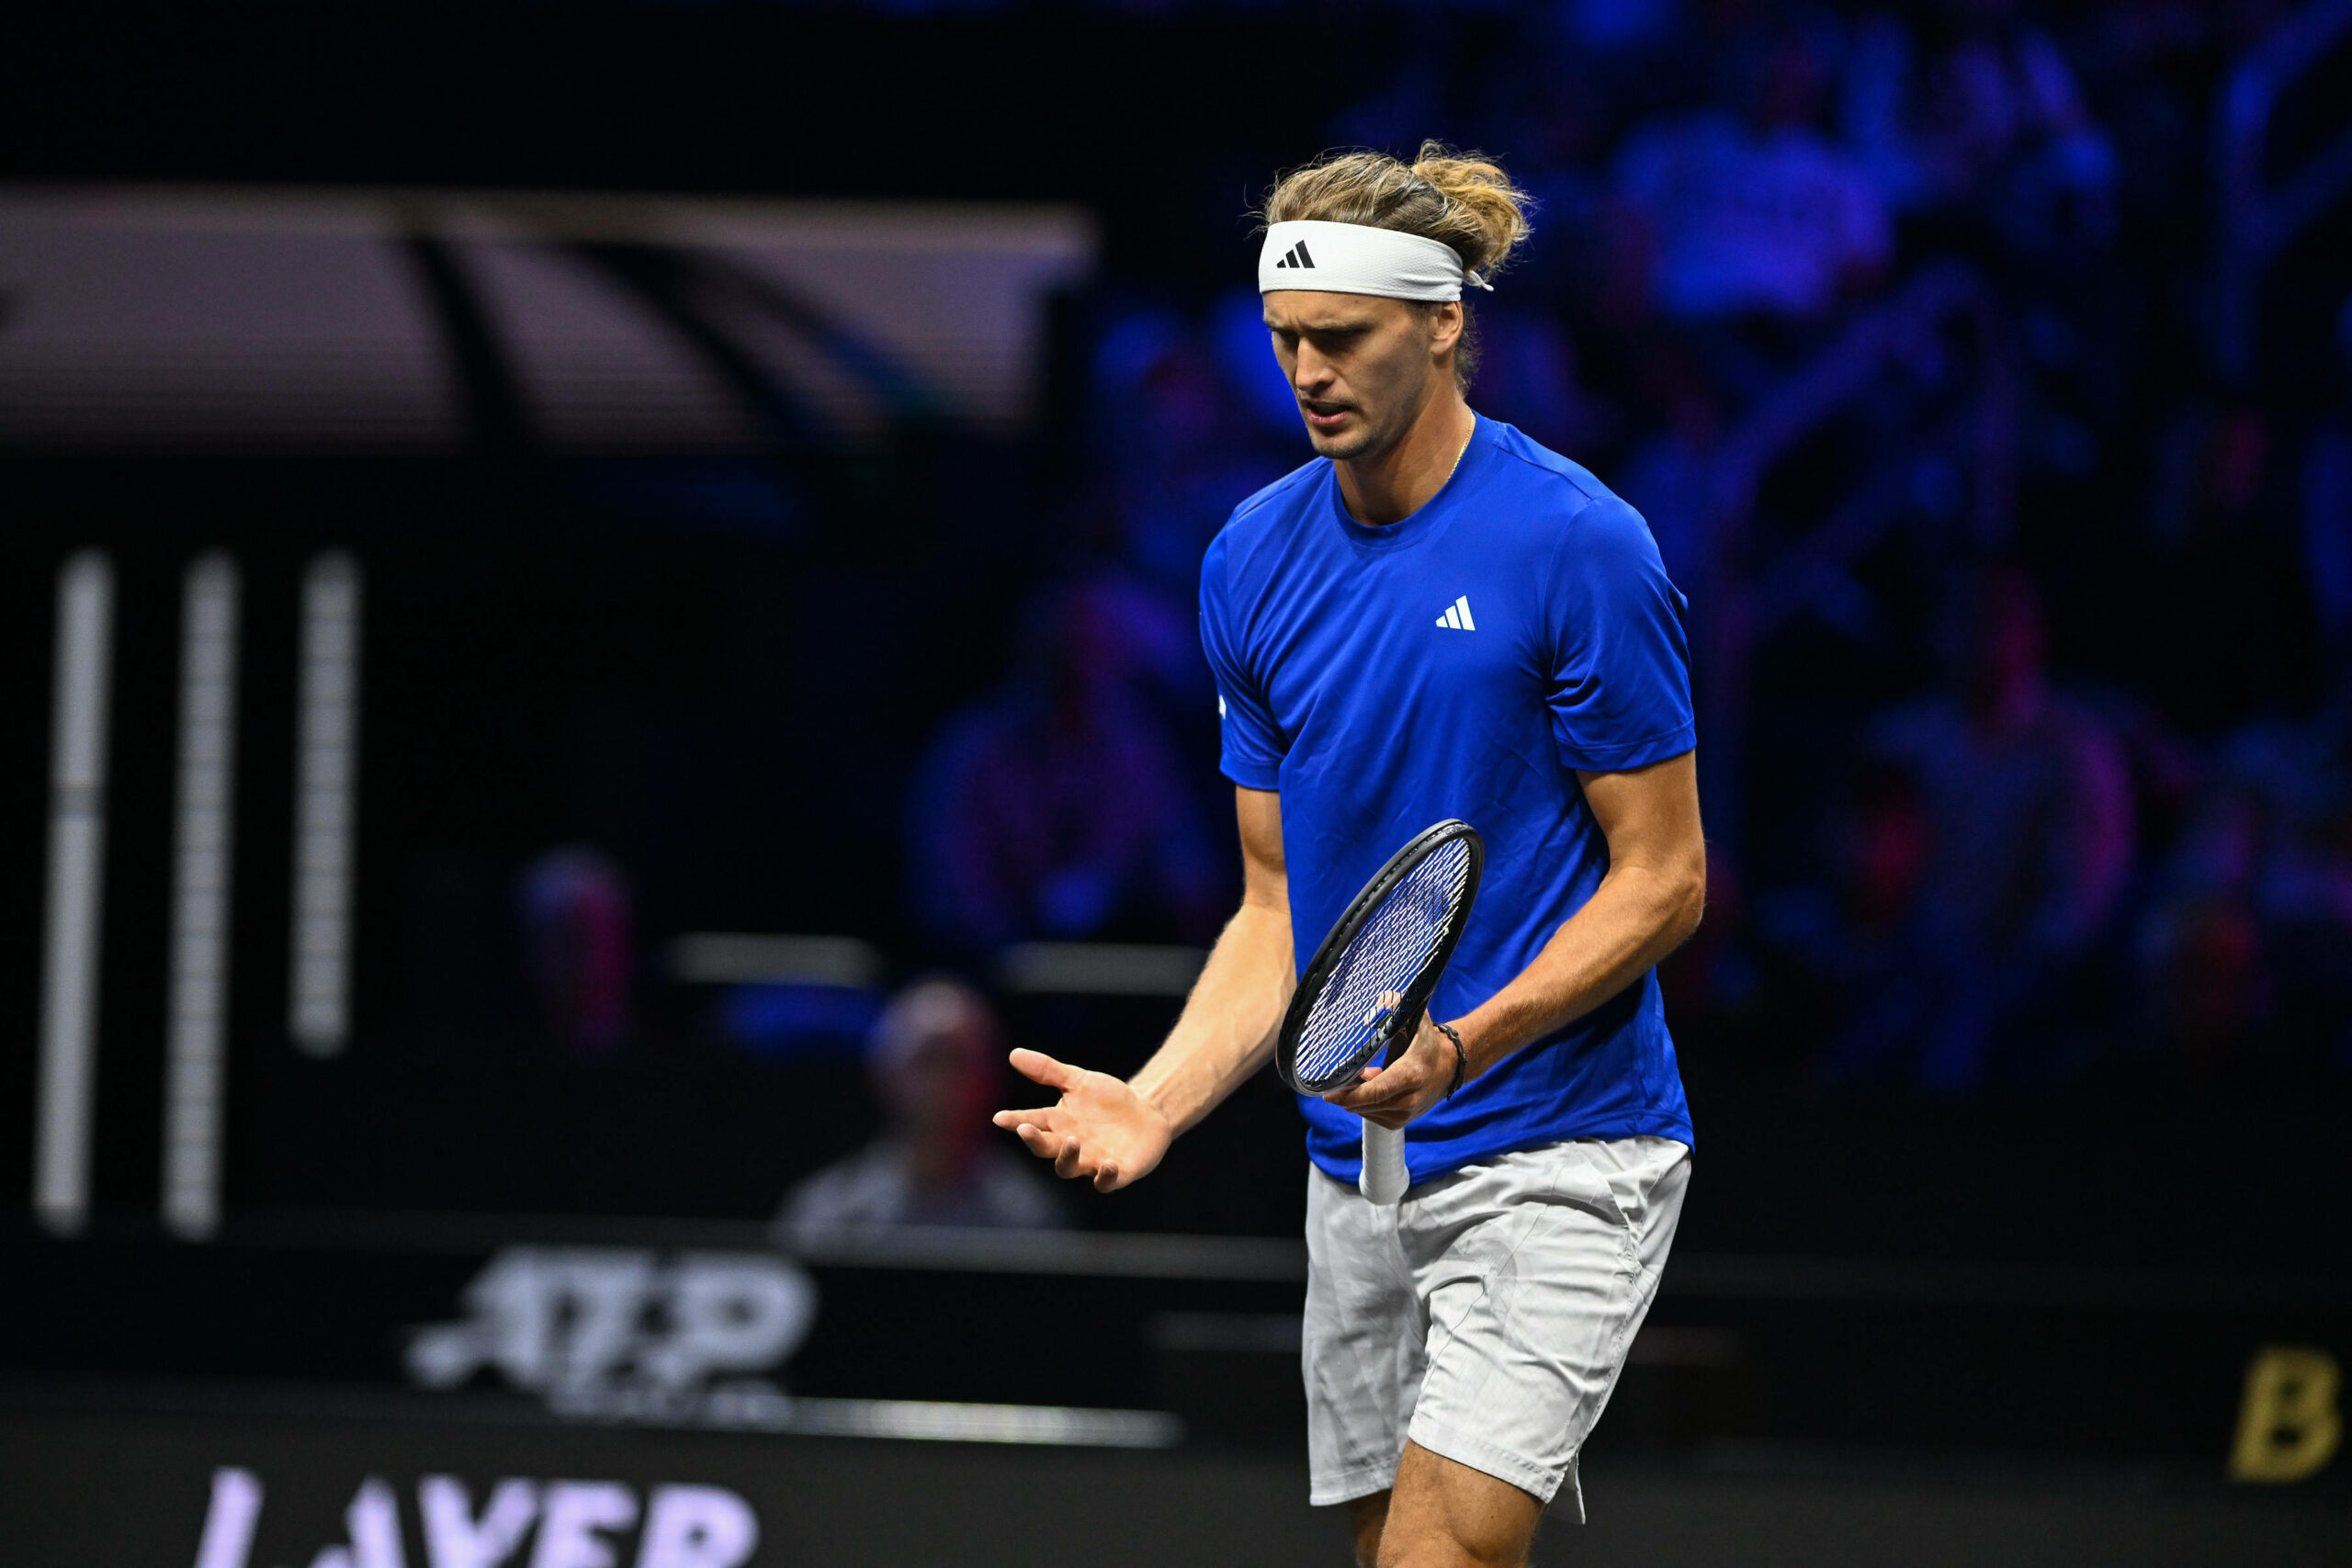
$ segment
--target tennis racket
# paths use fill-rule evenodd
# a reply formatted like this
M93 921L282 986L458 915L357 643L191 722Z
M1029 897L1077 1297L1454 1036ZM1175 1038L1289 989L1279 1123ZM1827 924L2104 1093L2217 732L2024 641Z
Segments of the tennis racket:
M1376 1057L1384 1066L1408 1043L1469 917L1483 864L1483 840L1475 828L1450 818L1428 828L1403 847L1374 874L1329 930L1301 978L1278 1035L1276 1063L1283 1078L1298 1092L1321 1095L1354 1081ZM1384 1205L1398 1202L1409 1183L1403 1132L1363 1122L1363 1168L1359 1188L1367 1199Z

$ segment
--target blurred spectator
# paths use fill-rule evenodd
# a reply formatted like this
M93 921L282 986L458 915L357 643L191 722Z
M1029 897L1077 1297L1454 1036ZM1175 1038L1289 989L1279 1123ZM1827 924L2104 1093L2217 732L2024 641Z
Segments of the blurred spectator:
M1983 215L2013 251L2040 255L2070 245L2101 247L2112 234L2120 166L2111 140L2095 119L2065 56L2047 34L2017 26L2006 4L1966 6L1954 32L1922 72L1914 72L1912 37L1901 20L1882 14L1861 23L1848 61L1841 114L1844 130L1886 200L1902 209L1982 205Z
M1272 358L1255 291L1227 294L1210 310L1205 325L1175 310L1151 309L1131 312L1110 328L1093 357L1091 391L1096 431L1120 522L1119 550L1126 564L1182 611L1189 628L1201 555L1237 502L1281 476L1306 455L1295 402Z
M1470 396L1481 412L1510 423L1553 449L1570 456L1589 449L1609 432L1605 411L1584 394L1577 382L1575 349L1566 330L1551 316L1527 310L1497 307L1480 310L1477 319L1480 347Z
M1720 111L1709 110L1635 130L1615 162L1616 193L1627 215L1647 233L1650 292L1660 308L1678 320L1706 321L1752 312L1810 317L1825 313L1849 287L1879 275L1891 259L1893 232L1883 200L1857 161L1810 128L1790 125L1758 130Z
M938 940L963 951L983 951L1031 938L1079 939L1111 931L1139 937L1203 939L1222 914L1223 880L1175 747L1140 692L1163 637L1158 602L1105 578L1060 591L1034 613L1021 666L1005 686L950 721L922 767L912 796L911 854L917 908Z
M1057 1194L1027 1155L1008 1149L989 1122L1002 1077L1001 1039L996 1020L984 997L960 981L936 977L917 982L896 997L875 1026L867 1057L871 1084L885 1113L886 1129L876 1140L799 1183L788 1195L777 1223L786 1241L812 1234L903 1225L1057 1229L1069 1223Z
M1889 712L1873 739L1882 784L1861 797L1851 900L1859 926L1892 928L1887 961L1822 1059L1831 1079L1862 1076L1904 1062L1923 1089L1962 1092L1984 1082L1996 1051L2050 1047L2048 1032L2064 1010L2071 972L2106 931L2131 865L2135 829L2129 772L2119 741L2094 713L2048 689L2044 671L2044 630L2037 591L2023 572L2005 568L1983 573L1954 595L1954 692Z
M1841 84L1838 118L1843 135L1887 203L1897 211L1909 211L1930 200L1930 180L1910 123L1914 49L1911 32L1898 17L1882 14L1865 17L1857 27Z
M1219 475L1218 434L1227 416L1224 390L1210 353L1197 341L1188 321L1173 310L1149 310L1130 316L1108 332L1095 356L1093 394L1122 527L1122 553L1144 574L1174 593L1223 516L1212 488Z
M2301 722L2255 722L2229 739L2178 841L2164 864L2139 936L2138 957L2155 1036L2194 1080L2225 1076L2250 1048L2275 1058L2311 1055L2339 1072L2352 1069L2352 724L2340 705Z
M2224 1075L2245 1038L2261 1025L2270 1010L2259 935L2249 901L2263 836L2261 803L2247 791L2233 788L2212 791L2201 803L2164 869L2160 892L2137 934L2143 1006L2156 1043L2170 1053L2193 1080L2210 1081Z
M526 961L541 1027L547 1035L571 1052L585 1055L607 1055L617 1048L628 1029L634 960L632 906L628 880L617 865L594 846L573 845L551 850L528 863L517 880Z

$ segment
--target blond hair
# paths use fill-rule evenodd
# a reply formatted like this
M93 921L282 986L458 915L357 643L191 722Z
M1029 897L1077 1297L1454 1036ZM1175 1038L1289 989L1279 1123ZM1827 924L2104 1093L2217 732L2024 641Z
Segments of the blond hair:
M1385 153L1362 150L1327 154L1282 176L1269 192L1258 213L1264 224L1297 220L1323 220L1388 229L1440 241L1454 250L1467 271L1485 280L1507 265L1513 251L1532 231L1526 216L1533 202L1488 155L1424 141L1411 164ZM1457 384L1465 386L1475 363L1476 344L1465 299L1464 330L1454 364Z

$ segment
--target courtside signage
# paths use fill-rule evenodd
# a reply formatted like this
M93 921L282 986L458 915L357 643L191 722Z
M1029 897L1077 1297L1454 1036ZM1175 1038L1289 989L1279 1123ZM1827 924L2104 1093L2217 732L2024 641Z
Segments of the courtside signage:
M792 1403L767 1377L804 1344L817 1313L817 1289L805 1271L779 1256L752 1253L661 1253L631 1248L514 1247L498 1252L462 1292L463 1317L414 1331L404 1357L412 1382L429 1389L458 1389L487 1372L540 1395L557 1414L585 1419L754 1427L783 1425Z
M379 1475L360 1481L344 1514L345 1539L325 1543L308 1561L309 1568L499 1568L510 1564L546 1568L738 1568L757 1550L761 1529L752 1505L732 1490L710 1485L662 1483L644 1492L619 1481L503 1479L478 1499L458 1477L428 1473L414 1483L413 1510L402 1508L403 1491ZM280 1568L253 1560L253 1546L267 1497L263 1477L242 1467L215 1470L194 1568Z

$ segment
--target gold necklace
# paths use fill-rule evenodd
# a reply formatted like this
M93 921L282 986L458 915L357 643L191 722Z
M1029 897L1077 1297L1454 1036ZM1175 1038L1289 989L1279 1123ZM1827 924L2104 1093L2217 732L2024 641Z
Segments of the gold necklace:
M1445 478L1441 483L1438 491L1433 492L1430 500L1433 502L1450 483L1466 453L1468 446L1475 438L1476 428L1474 420L1473 429L1457 452ZM1351 504L1348 509L1351 515L1354 515L1354 508ZM1368 525L1368 526L1383 526L1385 525ZM1430 503L1425 502L1421 504L1425 506Z
M1446 478L1441 484L1441 491L1449 485L1462 460L1466 455L1467 447L1475 437L1475 419L1473 430L1465 439L1449 468Z

